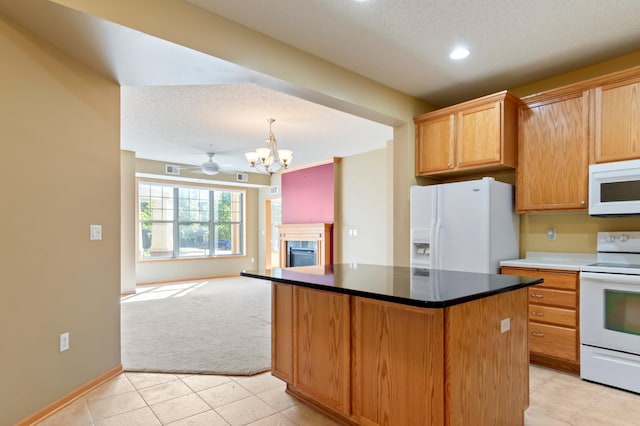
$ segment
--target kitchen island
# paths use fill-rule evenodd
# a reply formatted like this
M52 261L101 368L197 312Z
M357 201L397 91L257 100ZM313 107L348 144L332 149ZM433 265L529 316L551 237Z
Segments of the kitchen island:
M272 374L286 382L289 393L329 414L344 424L363 425L523 425L529 397L529 361L527 341L527 287L543 281L537 278L361 264L334 265L243 271L240 275L272 281Z

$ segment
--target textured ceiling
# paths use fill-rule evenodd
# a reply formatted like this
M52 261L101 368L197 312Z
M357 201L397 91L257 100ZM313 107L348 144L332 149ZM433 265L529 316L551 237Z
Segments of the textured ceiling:
M204 152L211 151L216 152L215 160L220 164L237 169L246 168L244 153L259 147L265 147L269 129L267 118L275 118L272 128L280 149L291 149L294 153L293 165L314 163L332 156L344 157L384 147L387 141L392 139L392 128L309 102L250 83L236 84L183 86L125 87L122 91L122 134L128 137L122 141L123 149L134 150L140 158L154 158L161 157L168 161L197 164L208 160Z
M401 91L423 99L435 105L443 106L524 84L640 49L640 0L481 0L374 0L364 1L342 0L247 0L239 1L217 0L187 0L191 3ZM472 52L469 57L459 62L449 60L448 53L457 45L464 45Z
M188 2L398 90L440 106L511 88L624 54L640 50L640 0L535 0L475 0L372 0L361 2L349 0L189 0ZM198 164L206 160L205 151L217 151L216 160L239 170L248 170L242 153L263 144L268 132L266 118L275 117L273 131L281 147L294 149L294 166L338 156L346 156L383 147L392 137L392 128L282 93L297 93L290 84L105 20L44 0L0 0L0 11L122 85L122 148L135 151L139 157L175 163ZM472 51L470 57L455 63L446 56L455 45L464 45Z

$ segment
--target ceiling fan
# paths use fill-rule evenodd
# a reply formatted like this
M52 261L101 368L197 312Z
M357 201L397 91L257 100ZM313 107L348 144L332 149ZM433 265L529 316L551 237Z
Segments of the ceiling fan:
M218 174L221 170L221 168L219 164L213 160L215 153L211 152L208 152L207 155L209 157L208 161L203 163L201 167L201 171L205 174L210 175L214 175Z
M165 172L168 174L174 174L179 175L181 169L186 170L191 170L197 173L202 173L211 176L216 175L220 173L234 173L235 171L233 165L222 165L213 160L214 155L215 157L215 152L207 152L208 160L199 166L186 167L182 166L166 165L165 168Z

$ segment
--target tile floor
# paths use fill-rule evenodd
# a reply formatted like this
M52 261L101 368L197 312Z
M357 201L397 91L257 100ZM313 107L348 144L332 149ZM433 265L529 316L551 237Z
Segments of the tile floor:
M65 426L96 425L121 426L152 425L197 426L247 425L260 426L322 426L339 424L286 394L284 383L267 373L249 377L136 373L123 373L38 424L40 426ZM640 426L640 395L582 381L578 377L538 367L532 366L530 377L530 406L526 412L525 421L526 426L562 426L566 425L595 426Z

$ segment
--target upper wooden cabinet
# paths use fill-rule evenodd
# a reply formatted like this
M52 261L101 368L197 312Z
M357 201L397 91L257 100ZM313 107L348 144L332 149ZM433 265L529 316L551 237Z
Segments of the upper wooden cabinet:
M594 159L596 163L633 159L640 158L640 76L632 75L624 79L597 87L595 91L595 142Z
M587 209L589 152L590 140L590 100L593 92L589 90L565 91L551 92L522 99L523 103L518 110L518 129L519 133L518 152L518 168L516 174L516 208L519 213L538 211L582 211Z
M517 145L517 112L518 99L506 91L498 93L414 117L416 132L415 174L419 176L440 176L473 173L483 171L493 171L515 167L517 159L516 151Z
M454 125L454 116L450 114L437 117L420 122L416 122L416 174L421 176L448 171L453 167Z

